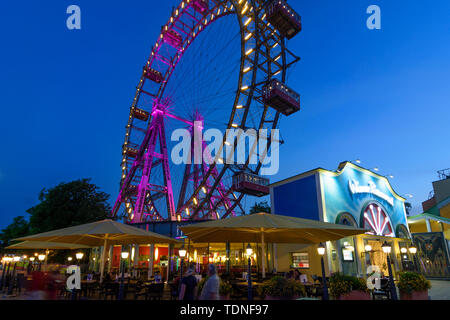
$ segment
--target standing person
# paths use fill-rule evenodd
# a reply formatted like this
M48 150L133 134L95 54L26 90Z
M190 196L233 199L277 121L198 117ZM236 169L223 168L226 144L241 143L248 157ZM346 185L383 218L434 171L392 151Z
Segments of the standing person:
M219 300L219 293L220 279L218 275L217 274L217 270L215 265L213 264L209 264L208 269L208 275L209 277L204 286L201 293L200 300Z
M179 300L187 300L189 301L194 300L197 294L197 279L194 275L194 269L191 265L180 282L182 283L181 284L179 296Z
M293 270L290 270L286 275L286 279L290 280L288 279L293 279L294 275L294 274Z
M40 271L35 271L33 272L32 273L32 280L31 282L29 291L30 291L29 295L29 299L32 300L45 300L47 297L46 289L47 285L47 280L45 275L44 272Z
M106 273L106 275L103 280L103 282L111 282L113 281L113 277L112 277L111 273Z

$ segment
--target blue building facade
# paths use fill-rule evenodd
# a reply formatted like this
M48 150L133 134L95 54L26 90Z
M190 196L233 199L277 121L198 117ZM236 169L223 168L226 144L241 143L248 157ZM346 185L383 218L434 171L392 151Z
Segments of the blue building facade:
M407 221L405 206L405 200L394 191L386 178L349 162L340 163L338 171L330 171L319 168L291 178L275 183L271 187L271 195L272 213L310 219L339 224L346 224L368 229L368 234L391 237L410 238Z
M410 243L411 236L408 227L405 205L405 199L397 194L391 186L387 178L349 162L342 162L336 171L331 171L319 168L306 172L271 185L271 208L273 213L277 214L322 221L331 223L349 225L366 229L366 235L344 239L336 242L327 244L330 269L356 275L364 275L364 265L375 264L383 265L384 259L381 252L381 242L386 240L391 242L394 248L392 257L395 261L397 269L407 269L401 267L404 261L408 262L411 257L401 257L402 247ZM370 254L366 248L372 248Z

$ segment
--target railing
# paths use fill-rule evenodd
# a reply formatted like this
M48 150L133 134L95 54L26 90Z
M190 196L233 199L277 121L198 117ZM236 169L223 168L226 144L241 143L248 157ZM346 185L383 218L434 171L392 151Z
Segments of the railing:
M450 179L450 168L446 169L440 170L437 172L440 180Z

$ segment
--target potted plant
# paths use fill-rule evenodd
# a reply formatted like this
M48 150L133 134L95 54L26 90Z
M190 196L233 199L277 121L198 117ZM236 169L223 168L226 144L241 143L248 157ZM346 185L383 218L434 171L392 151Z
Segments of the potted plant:
M330 278L330 291L331 295L335 297L335 299L340 300L371 300L370 292L364 279L351 276L346 276L339 273L334 273Z
M297 299L306 295L304 286L298 282L294 280L289 280L281 276L277 276L265 281L258 289L258 292L261 297L267 300L293 300Z
M428 291L431 287L431 283L422 275L418 273L414 272L401 272L399 275L399 279L398 286L400 293L400 300L428 300Z
M220 281L219 293L220 299L221 300L230 300L230 297L232 293L232 285L225 281Z

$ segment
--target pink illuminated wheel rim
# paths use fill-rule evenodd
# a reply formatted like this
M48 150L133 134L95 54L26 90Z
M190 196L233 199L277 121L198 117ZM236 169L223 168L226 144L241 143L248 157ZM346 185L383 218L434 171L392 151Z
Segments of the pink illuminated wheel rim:
M369 234L381 236L394 237L393 227L389 217L383 209L379 205L375 203L370 203L364 211L364 228L368 230L367 234Z
M174 164L170 157L175 143L171 140L171 135L176 129L185 128L193 133L197 130L217 129L224 133L231 128L274 130L279 128L280 113L264 104L262 97L262 87L268 80L276 78L285 83L288 69L296 64L299 58L286 48L284 38L267 21L263 0L229 1L184 0L175 8L161 32L144 67L130 110L122 152L120 191L112 212L112 217L122 217L127 221L133 223L164 221L218 219L245 213L245 195L231 190L233 172L245 170L258 174L262 166L260 159L255 163L251 163L250 154L246 153L245 165L231 165L218 162L211 164ZM202 152L208 148L206 144L201 144Z

